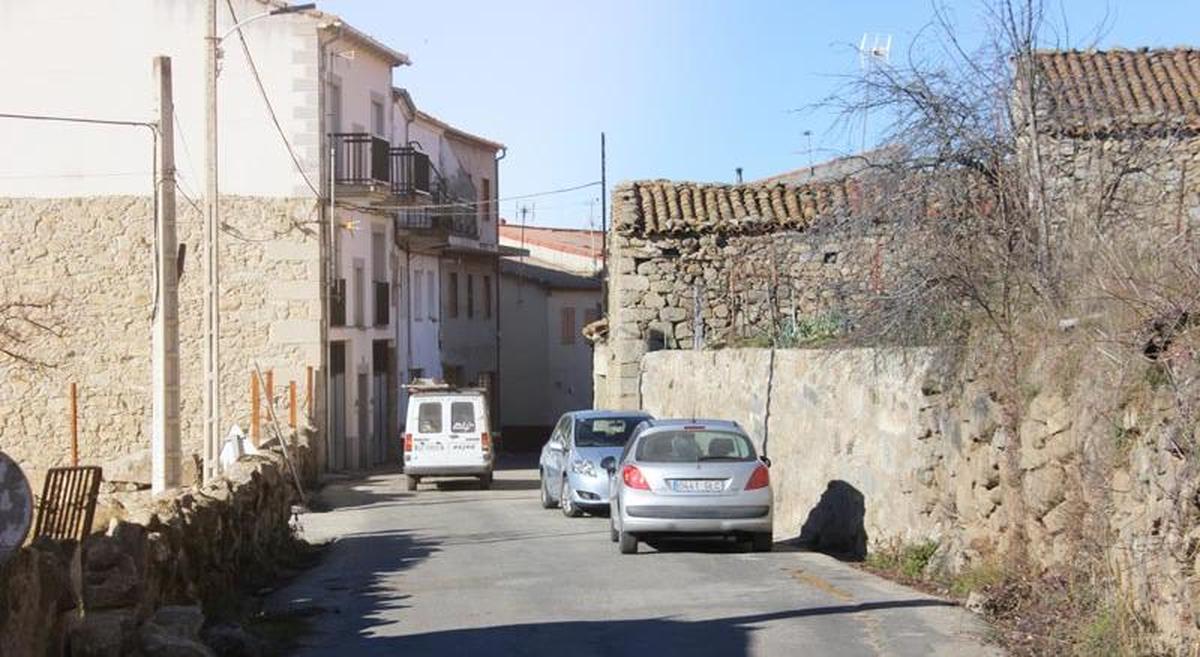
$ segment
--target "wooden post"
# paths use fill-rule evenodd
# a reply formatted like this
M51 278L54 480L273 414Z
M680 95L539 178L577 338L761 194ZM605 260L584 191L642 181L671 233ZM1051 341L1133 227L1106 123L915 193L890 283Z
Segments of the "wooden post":
M313 397L314 389L314 370L312 366L308 366L306 374L306 411L307 417L311 420L313 413L313 407L314 401Z
M251 405L250 432L251 443L256 447L260 445L260 392L256 372L251 372L250 379Z
M71 456L71 462L72 466L78 466L79 462L78 455L78 422L77 399L77 386L75 382L71 382L69 387L70 405Z
M274 379L273 370L268 370L265 374L266 386L266 401L273 409L274 405Z
M290 426L294 431L297 427L297 388L295 380L291 380L289 383L289 422Z

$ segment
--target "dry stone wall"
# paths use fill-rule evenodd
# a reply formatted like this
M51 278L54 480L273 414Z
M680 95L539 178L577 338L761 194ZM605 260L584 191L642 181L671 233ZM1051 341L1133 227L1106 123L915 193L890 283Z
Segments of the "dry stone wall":
M0 199L0 303L18 300L47 306L30 312L48 331L8 317L3 328L22 332L27 341L7 346L41 367L0 356L0 445L36 482L46 468L68 462L68 384L76 381L79 392L80 462L105 465L107 478L148 480L149 451L151 314L153 307L153 209L151 198L114 196L58 199ZM304 381L306 366L322 367L321 330L321 273L317 207L312 199L222 198L223 221L229 228L222 234L221 340L223 428L248 418L249 374L255 361L274 371L281 402L280 382ZM199 210L178 197L178 236L187 249L180 284L181 419L185 473L192 469L192 455L201 455L202 413L203 222Z
M207 614L219 614L248 582L265 581L289 546L291 507L298 500L290 472L280 452L273 448L235 463L226 475L200 487L184 489L174 496L155 500L146 492L105 500L110 515L106 529L84 541L80 593L85 614L81 614L71 576L73 545L42 541L22 549L0 568L0 653L6 657L59 655L107 657L213 655L200 641L199 632ZM291 454L302 472L311 458L306 439Z

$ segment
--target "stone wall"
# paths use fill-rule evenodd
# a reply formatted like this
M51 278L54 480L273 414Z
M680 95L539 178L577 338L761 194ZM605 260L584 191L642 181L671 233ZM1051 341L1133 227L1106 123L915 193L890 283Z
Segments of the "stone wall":
M848 322L858 307L883 287L883 265L890 247L885 228L856 214L859 204L854 186L840 181L822 186L749 185L739 186L703 186L668 183L631 183L618 186L613 194L613 227L609 240L608 337L597 370L608 374L597 381L597 407L626 407L636 403L636 374L641 354L658 349L691 349L698 342L704 348L749 344L769 344L795 338L813 327L838 327Z
M861 557L869 550L895 543L939 542L935 565L952 574L997 563L1011 541L1018 541L1034 567L1060 573L1095 567L1109 570L1120 586L1117 597L1132 607L1152 630L1161 654L1176 654L1181 646L1200 645L1200 477L1189 457L1180 455L1177 400L1170 388L1138 374L1115 386L1107 359L1078 357L1085 349L1048 343L1039 348L1023 384L1026 396L1015 435L1005 429L1004 414L977 369L952 350L774 350L662 351L645 355L640 373L641 407L659 417L718 417L738 420L771 457L777 539L795 539L814 548ZM1196 376L1199 362L1180 375Z
M155 500L146 492L107 497L107 530L90 536L83 545L81 589L84 614L80 612L71 575L73 547L44 540L19 550L0 569L0 654L10 657L60 655L109 657L144 656L211 655L199 642L199 631L207 613L219 614L247 584L272 573L291 539L291 506L297 499L290 472L278 451L270 450L235 463L226 475L198 488L185 489L172 497ZM309 470L310 451L305 447L291 451L301 471Z
M46 468L67 463L69 455L68 384L78 383L80 462L105 466L106 478L148 480L149 455L151 314L153 307L153 207L149 198L115 196L66 199L0 199L0 303L17 300L48 304L31 315L49 331L10 318L3 328L22 332L28 340L7 346L41 367L0 356L0 443L36 483ZM285 409L287 380L294 379L303 387L307 366L323 368L321 270L317 207L312 199L224 198L222 221L228 226L221 241L222 435L232 423L248 423L249 375L256 360L264 369L274 369L279 408ZM187 248L180 285L181 421L185 473L192 471L192 455L202 455L202 414L203 223L199 211L178 194L178 241Z

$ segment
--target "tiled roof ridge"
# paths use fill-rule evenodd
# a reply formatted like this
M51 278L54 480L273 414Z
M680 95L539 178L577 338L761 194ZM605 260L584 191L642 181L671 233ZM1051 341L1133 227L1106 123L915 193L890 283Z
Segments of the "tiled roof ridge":
M1040 81L1038 110L1048 130L1081 136L1114 134L1131 131L1166 129L1200 130L1200 49L1189 47L1162 48L1087 50L1037 50L1034 54L1035 69Z
M803 230L819 219L845 212L858 203L859 183L850 177L835 180L798 184L779 182L731 184L660 180L628 181L618 186L617 192L625 194L629 208L614 217L615 229L624 235L681 235L711 233L734 234L755 234L786 230Z

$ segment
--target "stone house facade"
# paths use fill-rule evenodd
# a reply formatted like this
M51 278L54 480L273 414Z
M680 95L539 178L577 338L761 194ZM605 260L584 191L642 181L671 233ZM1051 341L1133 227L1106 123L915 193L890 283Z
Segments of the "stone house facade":
M882 288L888 247L887 231L864 215L861 184L853 178L800 184L774 182L727 185L644 181L618 185L613 192L607 300L607 338L597 343L595 369L596 406L600 408L639 408L639 364L643 354L658 349L702 349L775 342L785 335L814 326L836 326L847 321L857 307Z
M330 281L354 278L356 266L374 282L396 277L389 258L374 257L378 235L390 244L395 226L349 202L330 213L330 171L335 171L339 195L349 189L343 174L356 156L339 134L367 126L376 135L390 132L392 71L408 59L330 14L312 10L251 21L242 28L247 56L236 31L224 39L218 88L221 234L221 434L232 424L249 425L251 372L256 364L273 372L277 409L286 422L287 382L297 381L301 406L320 433L316 457L325 469L361 465L384 434L328 433L330 353L326 342L343 329L332 315L338 300L341 314L364 317L364 339L392 335L391 324L378 325L379 305L365 293L348 297ZM40 367L9 358L0 363L5 384L0 399L0 445L34 475L68 461L67 389L72 381L79 386L80 461L104 465L108 478L145 480L149 456L150 317L153 310L153 203L149 138L135 130L0 120L0 170L18 174L0 179L0 273L5 279L3 298L37 304L35 321L49 330L30 329L19 351ZM181 421L185 471L201 454L202 197L204 3L159 0L131 6L114 0L81 6L38 2L11 7L2 28L6 81L26 113L146 121L152 100L151 57L162 54L173 58L178 232L185 251L180 280ZM282 4L260 0L235 0L231 11L221 2L217 32ZM18 53L50 38L66 45L32 61ZM113 47L112 34L136 35ZM311 401L305 396L310 367L313 373ZM264 110L268 99L279 129ZM96 88L100 81L123 92Z

